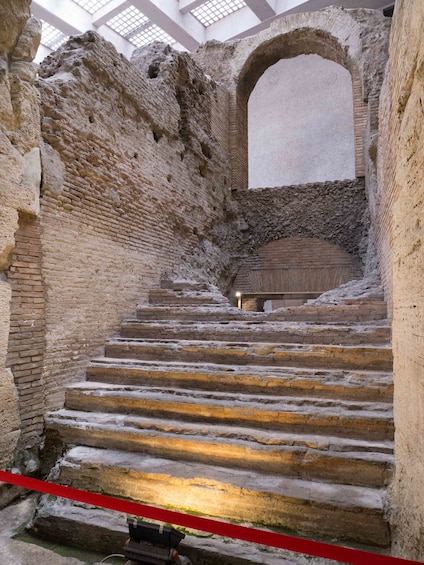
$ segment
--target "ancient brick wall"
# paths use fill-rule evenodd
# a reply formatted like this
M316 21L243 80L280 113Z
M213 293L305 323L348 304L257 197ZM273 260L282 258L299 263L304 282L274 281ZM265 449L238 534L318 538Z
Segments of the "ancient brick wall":
M39 105L38 94L33 84L35 76L35 68L32 63L39 43L41 26L36 20L30 17L30 0L3 0L0 5L0 397L1 401L0 418L0 468L12 466L20 434L20 418L17 392L12 372L6 365L11 314L10 302L11 296L11 285L8 279L12 274L9 270L13 249L15 245L15 232L18 228L19 213L37 215L39 208L40 164L39 149L40 128L39 123Z
M391 289L393 318L392 322L394 363L396 448L396 471L392 494L392 523L395 554L419 561L424 560L424 495L422 486L424 479L424 374L423 351L424 325L424 298L423 293L424 261L423 242L424 190L423 170L424 164L424 3L420 0L398 0L395 9L391 38L390 59L380 104L380 132L378 150L379 188L377 197L378 209L377 239L380 251L382 268L387 287Z
M188 54L177 54L159 45L138 52L132 64L120 56L111 45L90 31L85 37L72 40L45 61L40 70L40 81L43 145L42 227L43 273L46 290L46 348L45 362L46 406L53 409L61 405L65 384L84 377L86 364L91 357L102 352L105 339L114 333L122 319L135 311L137 302L146 300L148 289L158 284L161 276L171 274L216 282L227 258L210 235L216 228L221 235L230 193L227 149L228 139L225 92L203 74Z
M42 282L41 243L41 229L39 219L27 214L20 214L19 228L15 235L15 247L9 271L8 278L12 291L10 329L7 364L12 370L18 394L21 432L19 448L25 450L37 445L42 437L44 426L44 411L43 362L45 342L44 288Z

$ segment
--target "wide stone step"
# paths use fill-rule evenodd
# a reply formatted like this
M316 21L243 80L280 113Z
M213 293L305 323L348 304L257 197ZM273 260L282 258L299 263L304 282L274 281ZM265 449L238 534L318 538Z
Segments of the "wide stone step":
M314 321L327 322L335 322L339 321L350 322L363 322L375 320L387 319L387 303L378 300L366 301L360 301L354 300L354 301L336 305L326 304L315 305L313 304L305 304L299 307L291 307L278 309L269 313L267 317L270 320Z
M387 546L389 542L389 530L383 516L383 494L381 490L347 485L339 485L279 477L250 471L176 461L135 453L85 447L77 447L70 450L60 464L58 482L80 489L100 492L145 503L204 515L289 529L304 534L378 546Z
M389 324L360 325L356 324L345 325L339 324L310 324L299 322L242 321L224 322L182 322L168 321L164 323L153 322L149 323L136 320L128 320L122 324L120 332L121 337L134 338L165 339L238 341L282 343L303 343L357 345L362 344L385 344L390 341L391 331Z
M229 306L229 302L228 299L218 292L191 290L178 290L156 289L149 290L149 303L153 305L200 305L211 304L216 305Z
M373 345L351 346L296 344L257 343L253 342L237 343L221 341L179 340L140 340L128 338L115 338L106 344L105 353L107 357L171 361L217 363L245 365L249 364L267 366L298 366L322 368L381 370L386 371L392 369L392 352L390 347L386 345Z
M393 435L392 407L390 403L370 403L332 399L297 397L276 397L170 388L134 387L102 383L82 382L67 387L65 404L68 409L99 412L110 412L147 416L227 424L250 425L262 428L309 433L331 434L338 436L374 439L379 440L392 439Z
M78 546L97 552L100 546L104 553L113 554L120 551L128 537L127 515L121 513L79 503L75 504L69 500L42 495L35 520L30 526L30 534L50 540L54 537L55 543ZM185 537L178 546L179 554L189 557L194 565L235 565L235 556L237 556L237 565L264 565L264 557L266 557L266 565L311 565L310 556L255 544L195 531L188 531L184 528ZM339 563L322 559L313 559L314 565L335 565ZM376 553L376 548L362 547ZM388 552L380 549L379 552Z
M87 380L104 382L112 384L126 384L136 386L176 387L218 391L229 391L260 394L279 394L286 395L334 397L342 399L391 402L393 398L393 378L390 372L334 370L330 371L304 368L247 366L237 365L217 365L209 363L184 363L157 361L143 361L127 359L117 359L104 357L93 360L87 368Z
M142 321L159 320L177 320L200 321L228 321L242 319L263 319L265 313L261 312L248 312L228 305L210 305L187 306L157 305L153 306L141 305L137 307L137 318Z
M332 305L305 305L298 307L292 307L282 308L269 313L245 311L225 304L204 306L202 302L197 306L175 306L171 305L163 306L154 306L140 305L137 310L137 318L144 321L157 320L217 321L224 320L230 321L243 319L309 322L334 323L364 322L387 319L387 307L385 302L379 301L366 301L352 304Z
M373 487L383 487L390 479L392 474L393 456L393 442L361 440L326 436L288 433L236 426L227 426L203 423L192 423L154 418L66 410L64 409L50 414L47 419L48 432L58 433L65 444L124 450L131 452L141 452L159 457L244 469L305 479Z

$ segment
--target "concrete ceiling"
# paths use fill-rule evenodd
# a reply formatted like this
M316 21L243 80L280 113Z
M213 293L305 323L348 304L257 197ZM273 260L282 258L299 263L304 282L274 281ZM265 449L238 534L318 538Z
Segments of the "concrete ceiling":
M177 49L194 50L200 44L210 39L225 40L249 36L267 27L273 20L292 13L318 10L330 5L338 5L347 8L361 7L379 9L392 5L395 0L184 0L32 0L32 13L43 21L42 45L37 56L37 61L41 60L70 36L80 34L90 29L95 30L114 44L117 50L129 58L135 48L157 39L170 43Z

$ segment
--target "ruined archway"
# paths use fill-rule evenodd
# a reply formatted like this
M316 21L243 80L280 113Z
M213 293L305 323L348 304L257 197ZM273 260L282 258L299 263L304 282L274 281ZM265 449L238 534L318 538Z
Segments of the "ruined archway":
M350 72L339 64L314 54L307 54L288 59L281 59L265 71L258 80L248 100L248 188L278 187L355 178L354 123L352 82Z
M364 176L363 138L366 121L367 106L363 101L358 61L354 60L345 45L327 29L322 24L317 27L310 27L305 20L305 27L292 29L290 25L283 26L288 28L286 32L273 34L271 38L257 45L250 53L241 67L237 82L237 86L234 93L232 117L234 136L232 140L233 189L246 189L248 185L248 100L258 80L267 69L282 59L292 58L301 55L315 54L341 65L350 72L352 80L355 150L355 173L357 177ZM288 23L299 18L287 18L281 22ZM316 14L306 14L312 21Z

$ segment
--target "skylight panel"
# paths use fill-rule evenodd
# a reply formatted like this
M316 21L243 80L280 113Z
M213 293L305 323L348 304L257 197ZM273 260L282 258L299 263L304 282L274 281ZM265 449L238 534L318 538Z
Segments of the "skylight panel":
M103 7L111 1L109 0L73 0L74 2L91 14L93 14L98 10Z
M107 25L115 31L125 37L126 36L149 21L148 18L137 9L131 6L120 13L107 22Z
M161 41L172 45L176 41L168 34L158 26L156 24L152 24L148 26L139 33L131 37L130 41L138 47L148 44L154 41Z
M228 15L246 6L244 0L209 0L197 8L191 11L191 14L197 19L206 27L214 23Z
M70 37L66 35L58 29L45 21L41 20L42 22L42 32L41 43L52 50L56 50Z

